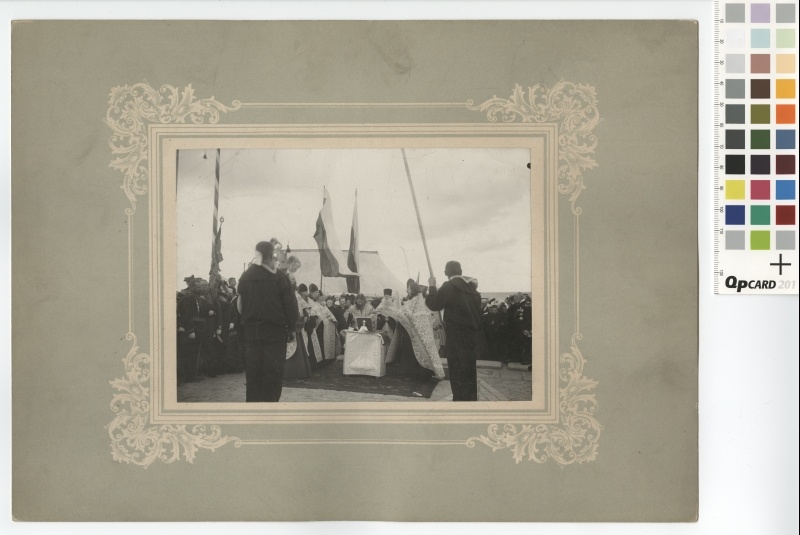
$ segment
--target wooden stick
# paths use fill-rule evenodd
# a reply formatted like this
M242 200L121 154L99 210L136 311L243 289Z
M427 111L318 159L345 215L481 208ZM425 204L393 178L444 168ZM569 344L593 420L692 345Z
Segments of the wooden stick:
M429 254L425 235L419 211L414 188L405 152L403 148L401 148L405 168L413 200L424 249L429 270L430 277L433 277L433 270ZM436 313L442 323L443 323L442 314L441 310L436 312ZM419 273L418 271L417 280L417 284L419 284Z
M409 168L406 157L405 150L401 148L405 169L411 192L419 227L425 253L427 262L429 268L430 276L433 277L433 270L428 250L426 239L416 198L415 191L411 177Z

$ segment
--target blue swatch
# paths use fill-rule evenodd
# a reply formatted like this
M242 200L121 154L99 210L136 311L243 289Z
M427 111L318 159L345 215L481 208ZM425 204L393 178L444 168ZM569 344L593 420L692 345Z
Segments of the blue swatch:
M776 130L776 149L785 149L794 150L796 147L796 130Z
M745 225L745 206L741 205L725 205L725 221L726 225Z
M796 197L796 188L795 181L791 180L777 180L775 183L775 196L776 200L794 200Z

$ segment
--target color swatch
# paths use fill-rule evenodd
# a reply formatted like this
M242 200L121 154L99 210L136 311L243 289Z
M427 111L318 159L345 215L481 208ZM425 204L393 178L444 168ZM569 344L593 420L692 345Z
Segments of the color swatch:
M797 4L787 0L761 1L716 2L716 81L715 222L715 293L797 293L797 123Z

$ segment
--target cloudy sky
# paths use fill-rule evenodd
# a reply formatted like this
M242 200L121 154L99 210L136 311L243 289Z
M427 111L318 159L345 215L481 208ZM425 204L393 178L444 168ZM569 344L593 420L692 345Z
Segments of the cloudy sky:
M336 229L341 247L348 249L355 194L357 188L361 250L377 250L390 270L402 281L421 272L420 281L428 279L427 264L400 149L223 149L221 155L219 215L225 219L222 234L223 252L222 275L239 277L244 264L252 259L256 242L274 237L296 249L317 247L313 238L324 186L329 190ZM406 150L435 276L440 285L445 279L443 272L447 260L460 260L464 274L478 278L481 292L530 291L531 236L529 151L525 149L478 149L419 148ZM190 274L207 277L210 261L214 184L215 150L180 151L177 194L178 288L184 287L183 278Z

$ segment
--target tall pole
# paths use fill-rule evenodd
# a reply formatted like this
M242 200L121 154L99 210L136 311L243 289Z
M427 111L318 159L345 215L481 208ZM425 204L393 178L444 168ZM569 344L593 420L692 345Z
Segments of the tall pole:
M421 236L425 254L429 270L430 276L433 277L433 270L427 245L426 238L419 210L414 187L406 157L405 150L401 148L402 155L406 173L411 192Z
M402 147L401 150L405 168L411 192L419 227L424 249L429 270L430 277L433 278L433 270L427 246L426 238L419 211L412 179L411 178L410 172L406 156L405 151ZM442 312L438 310L437 315L440 321L442 321ZM419 284L419 273L418 271L417 284Z
M322 270L322 266L320 263L319 278L319 293L322 293L322 277L323 279ZM323 209L325 206L325 186L322 186L322 203ZM320 254L320 258L322 258L322 249L320 249L319 254Z
M211 268L210 277L211 279L219 277L219 264L217 260L217 251L216 247L218 228L218 213L219 197L221 149L217 149L215 168L215 181L214 198L213 215L212 236L211 259Z

